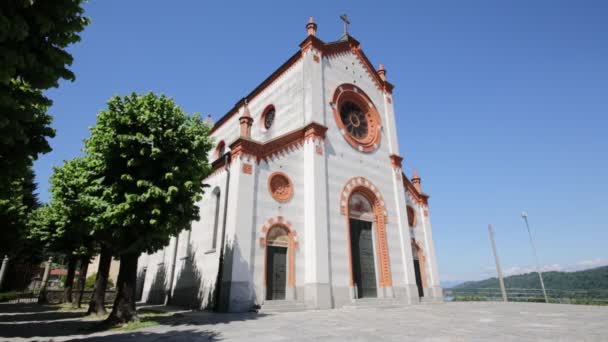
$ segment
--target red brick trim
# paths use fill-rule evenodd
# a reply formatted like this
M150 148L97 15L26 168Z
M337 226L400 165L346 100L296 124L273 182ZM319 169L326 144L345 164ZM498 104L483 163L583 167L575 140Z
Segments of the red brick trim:
M403 184L405 189L407 193L414 201L423 206L428 206L428 201L429 195L422 192L419 192L409 179L408 179L404 173L402 173Z
M345 140L354 148L362 152L371 152L376 150L380 144L382 134L381 129L382 123L376 107L369 97L357 86L350 84L341 84L334 92L331 104L336 123ZM356 139L345 131L345 127L340 115L340 107L345 101L353 102L365 112L368 123L368 135L362 139Z
M422 285L423 289L428 287L427 283L426 268L426 259L423 248L422 247L418 241L413 238L411 239L412 247L412 248L417 254L419 262L420 273L421 273Z
M402 169L402 165L403 157L400 156L395 154L391 154L389 157L391 161L391 164L394 169Z
M241 155L249 155L255 157L257 162L264 160L278 154L295 146L302 146L305 141L314 140L324 141L327 127L313 122L303 127L263 143L258 142L252 139L240 138L230 145L231 151L231 156L233 160Z
M406 211L407 215L408 225L410 228L414 228L416 225L417 220L417 216L415 212L415 209L409 205L406 206Z
M347 182L342 191L340 203L341 213L346 216L347 238L347 252L349 259L350 287L354 286L350 230L348 202L352 194L356 192L361 194L366 197L373 206L373 210L375 215L376 245L378 264L380 277L379 282L381 288L388 287L392 287L392 279L390 261L386 234L387 213L384 199L378 190L370 181L363 177L354 177Z
M268 189L273 199L281 203L285 203L290 201L294 193L293 184L289 176L285 173L280 171L276 171L271 174L268 178ZM282 190L278 188L281 185L288 187Z
M264 258L263 283L265 288L267 285L266 281L267 275L267 249L264 247L268 246L268 234L272 228L278 227L286 231L288 236L289 241L287 246L288 250L288 273L287 286L292 288L295 287L295 249L300 248L297 239L297 233L289 221L285 221L282 216L278 216L276 219L272 218L268 219L264 225L259 229L264 237L260 237L260 246L265 249Z

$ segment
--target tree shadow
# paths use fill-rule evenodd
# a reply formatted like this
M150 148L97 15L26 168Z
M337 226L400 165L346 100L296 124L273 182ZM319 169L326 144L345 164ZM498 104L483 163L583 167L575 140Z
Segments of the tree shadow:
M175 340L182 341L218 341L221 339L218 333L208 330L173 330L160 333L147 331L126 332L121 334L115 334L103 336L98 336L88 337L81 339L73 339L68 341L91 341L96 342L113 341L129 341L133 340L142 341L152 341L167 340L171 341Z
M43 312L56 311L60 309L60 306L56 305L42 305L34 303L2 303L0 306L0 314L9 314L28 313Z
M151 285L146 303L153 304L163 304L165 300L166 295L167 281L167 272L166 267L164 263L159 264L155 275Z
M78 318L83 317L87 314L84 312L60 312L57 311L53 312L49 312L27 313L8 315L0 315L0 322L13 322L36 321L42 321L61 320L73 318Z
M196 340L213 341L219 339L218 333L212 331L213 325L231 323L229 322L254 320L266 316L265 314L249 313L216 313L208 311L196 311L178 312L164 311L165 315L160 310L161 315L140 315L141 322L153 322L162 327L198 326L201 330L178 331L178 330L160 333L144 331L121 332L107 331L109 327L103 324L103 320L83 320L79 318L58 320L27 322L22 323L18 321L7 323L0 323L0 340L6 339L39 337L44 338L65 338L74 335L75 341L85 340L102 341L111 341L131 339L135 337L145 341L163 338L170 340ZM100 332L109 334L102 336L88 336ZM64 312L57 312L57 319L62 319L60 315Z
M200 309L203 303L203 293L202 289L203 275L199 267L196 265L195 258L196 253L194 252L192 243L188 240L187 253L186 257L180 260L182 264L175 282L171 302L171 304L176 305L190 309Z
M25 338L37 337L66 336L80 334L89 334L98 331L102 329L98 321L85 321L76 319L74 320L48 321L41 321L25 323L20 323L16 322L0 324L0 338L14 338L18 337Z

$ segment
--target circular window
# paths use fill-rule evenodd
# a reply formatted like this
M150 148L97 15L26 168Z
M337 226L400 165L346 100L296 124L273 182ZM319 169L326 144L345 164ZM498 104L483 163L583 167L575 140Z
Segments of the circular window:
M410 206L408 204L407 209L407 215L408 223L409 227L413 228L416 224L416 217L414 209Z
M381 136L380 127L380 118L378 113L370 99L363 91L354 85L345 84L338 87L333 98L332 105L336 122L346 141L352 146L362 152L371 152L377 149L379 145Z
M346 129L347 133L351 135L356 139L364 139L368 134L368 124L367 119L361 108L356 104L350 101L346 101L341 105L340 112L341 119Z
M268 130L272 125L273 124L276 112L274 106L271 105L267 107L267 108L262 116L262 120L261 120L265 129Z
M279 202L286 202L290 200L293 195L293 187L291 182L287 175L281 172L274 172L269 178L268 185L270 193L275 200Z

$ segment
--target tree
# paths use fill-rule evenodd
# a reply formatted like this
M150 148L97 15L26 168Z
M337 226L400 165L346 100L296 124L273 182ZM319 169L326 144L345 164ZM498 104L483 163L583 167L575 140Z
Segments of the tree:
M50 126L52 118L45 112L52 102L41 91L58 86L59 79L74 80L74 74L67 68L72 62L72 57L65 49L71 44L80 40L79 34L89 22L83 15L82 0L27 1L8 0L0 2L0 196L0 201L11 202L12 209L18 200L14 198L13 184L26 175L32 162L39 154L51 151L47 138L54 136L54 131ZM6 241L4 229L0 238Z
M29 165L25 173L20 177L13 179L5 191L6 196L0 197L0 221L4 227L1 229L0 248L1 254L8 254L12 259L23 252L23 238L26 234L28 221L28 214L39 205L35 192L36 188L33 171Z
M103 190L102 199L108 205L100 219L104 222L96 227L108 230L120 264L117 286L117 295L108 322L124 322L138 319L135 309L135 288L138 256L143 252L153 253L168 244L170 237L189 227L191 222L199 218L196 202L201 199L203 191L203 181L210 171L207 155L212 146L209 136L210 126L205 123L199 115L189 116L169 98L150 93L145 95L132 94L124 97L113 97L108 103L108 109L100 112L97 117L97 124L91 130L91 136L85 143L85 149L92 159L98 161L96 172L100 178Z
M70 302L73 284L74 272L77 258L80 262L80 272L78 281L79 293L75 306L79 307L85 280L87 267L95 247L95 241L92 234L97 215L100 209L95 206L96 202L91 199L90 190L92 179L91 169L89 165L89 159L85 157L80 157L64 162L63 166L55 168L50 180L51 201L49 206L42 207L32 223L31 237L45 243L47 250L64 253L68 260L68 275L65 282L65 301Z

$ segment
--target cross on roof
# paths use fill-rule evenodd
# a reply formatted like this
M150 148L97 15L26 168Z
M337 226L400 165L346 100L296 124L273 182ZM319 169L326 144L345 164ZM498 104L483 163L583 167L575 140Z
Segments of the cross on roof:
M344 14L340 16L340 18L344 23L344 34L347 35L348 33L348 26L350 23L346 14Z

